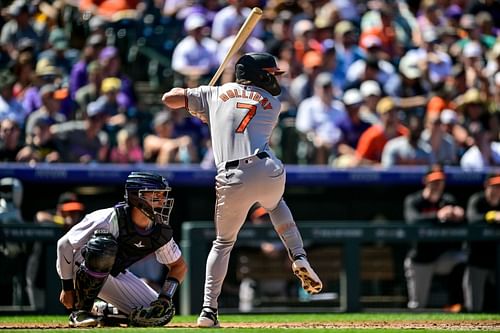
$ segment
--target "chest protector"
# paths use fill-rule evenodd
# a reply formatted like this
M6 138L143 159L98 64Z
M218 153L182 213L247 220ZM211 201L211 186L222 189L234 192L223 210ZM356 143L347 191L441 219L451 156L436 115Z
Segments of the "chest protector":
M155 224L151 230L146 234L139 234L130 218L130 207L123 202L115 206L115 210L117 214L119 230L118 243L118 250L115 261L110 274L115 277L134 263L154 252L172 239L173 231L170 225L160 224Z

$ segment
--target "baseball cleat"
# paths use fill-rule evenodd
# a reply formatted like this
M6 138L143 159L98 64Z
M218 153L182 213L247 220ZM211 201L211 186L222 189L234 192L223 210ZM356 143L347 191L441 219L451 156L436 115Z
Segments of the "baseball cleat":
M83 310L77 310L79 311L74 311L70 314L69 319L69 326L72 327L93 327L100 326L101 324L101 320L99 317L95 316L88 312Z
M208 307L204 307L200 315L197 320L197 326L201 328L216 328L220 327L219 322L217 316L217 311L213 309Z
M292 269L294 273L301 281L303 289L310 294L314 294L319 293L322 289L322 282L318 276L311 267L308 261L304 257L294 260L292 265Z

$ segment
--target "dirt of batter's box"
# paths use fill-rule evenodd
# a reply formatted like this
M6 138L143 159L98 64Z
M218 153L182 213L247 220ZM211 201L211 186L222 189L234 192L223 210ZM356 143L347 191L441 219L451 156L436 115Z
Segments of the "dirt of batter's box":
M379 329L383 328L394 329L430 329L434 330L475 331L500 330L500 321L495 320L475 321L444 320L432 321L417 320L419 321L368 321L364 322L354 321L325 322L315 323L308 322L270 323L263 322L255 323L221 323L221 328L281 328L285 329L290 328L306 328L341 329ZM0 323L0 329L57 329L68 328L67 324L52 324L29 323ZM196 323L170 323L167 327L178 328L192 328L196 327Z

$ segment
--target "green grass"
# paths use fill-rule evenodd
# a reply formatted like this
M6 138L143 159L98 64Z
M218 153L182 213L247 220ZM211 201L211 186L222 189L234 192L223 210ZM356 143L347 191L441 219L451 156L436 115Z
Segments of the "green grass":
M293 323L321 324L349 323L353 325L367 325L362 328L331 328L290 328L285 330L293 333L304 332L361 332L365 333L378 332L402 332L403 328L391 328L390 325L394 323L441 323L455 323L460 322L471 328L473 323L494 322L496 326L489 331L500 332L500 314L454 314L432 313L378 313L372 314L368 313L348 314L258 314L220 315L221 326L244 323L254 324L265 323L280 323L284 324ZM284 327L276 328L236 328L232 327L217 329L179 328L179 324L193 324L197 316L175 316L170 327L164 328L101 328L96 331L100 333L115 332L122 330L129 332L156 332L168 330L167 332L220 332L224 333L241 332L264 333L285 331ZM65 325L68 316L10 316L0 315L0 327L13 323L30 325ZM453 329L432 329L417 327L410 327L403 329L421 332L454 332ZM25 332L48 331L47 329L38 329L34 328L26 329L18 328L16 329L3 329L2 332ZM57 329L53 328L49 331L65 332L75 332L75 329L63 328ZM370 323L387 323L388 328L370 327ZM454 330L462 332L471 332L475 330Z

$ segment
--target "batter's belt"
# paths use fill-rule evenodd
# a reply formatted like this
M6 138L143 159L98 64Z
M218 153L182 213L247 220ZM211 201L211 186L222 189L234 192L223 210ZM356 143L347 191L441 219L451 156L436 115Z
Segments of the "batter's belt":
M224 168L227 170L235 168L237 168L240 164L245 162L245 160L248 160L255 156L256 157L260 159L262 159L270 157L270 156L267 152L263 151L262 151L253 156L248 157L237 160L232 160L225 163Z

